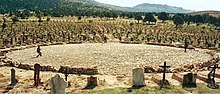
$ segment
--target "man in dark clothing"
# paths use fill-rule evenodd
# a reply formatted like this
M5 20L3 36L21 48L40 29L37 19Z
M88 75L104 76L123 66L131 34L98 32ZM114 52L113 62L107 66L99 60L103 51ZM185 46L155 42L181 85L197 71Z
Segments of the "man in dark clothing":
M37 51L38 55L35 57L39 58L37 57L42 56L41 50L39 45L38 44Z

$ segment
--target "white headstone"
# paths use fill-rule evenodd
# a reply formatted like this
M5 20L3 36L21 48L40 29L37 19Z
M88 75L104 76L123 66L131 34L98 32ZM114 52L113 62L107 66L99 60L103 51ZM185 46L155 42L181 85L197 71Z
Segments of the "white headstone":
M65 90L67 86L67 82L57 74L53 77L52 77L50 81L49 80L49 84L51 88L51 94L66 94L66 91Z
M145 86L144 74L144 70L141 68L137 68L132 70L133 80L133 86L138 86L136 87L141 86Z

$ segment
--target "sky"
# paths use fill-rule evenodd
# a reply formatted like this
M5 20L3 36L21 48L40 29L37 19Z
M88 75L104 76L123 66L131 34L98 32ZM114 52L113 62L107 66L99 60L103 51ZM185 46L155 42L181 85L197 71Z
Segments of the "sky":
M103 3L115 5L119 6L128 7L132 7L136 5L144 3L159 4L174 6L179 7L183 7L181 8L188 9L197 11L212 10L216 10L220 11L220 0L94 0L102 3Z

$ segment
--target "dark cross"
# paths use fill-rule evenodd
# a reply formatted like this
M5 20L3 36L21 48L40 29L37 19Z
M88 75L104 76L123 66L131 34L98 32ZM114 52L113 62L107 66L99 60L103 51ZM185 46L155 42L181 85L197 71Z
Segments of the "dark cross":
M163 76L161 88L162 87L165 85L166 81L165 76L166 72L166 68L167 68L171 67L166 65L166 60L164 63L164 66L158 66L162 68L163 68Z
M65 73L65 79L67 82L67 78L69 74L68 73L68 68L66 68Z
M210 69L211 68L212 69L208 75L208 87L216 89L214 88L218 88L218 86L215 82L215 78L214 80L215 76L215 73L217 68L219 68L220 68L220 67L218 67L217 63L216 65L212 66L214 67L210 66L207 68ZM211 77L212 74L212 79Z

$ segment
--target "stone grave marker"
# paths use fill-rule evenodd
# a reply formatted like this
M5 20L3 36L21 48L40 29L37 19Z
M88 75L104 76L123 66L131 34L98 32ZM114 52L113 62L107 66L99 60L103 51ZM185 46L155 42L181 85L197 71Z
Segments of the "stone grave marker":
M40 82L40 76L39 78L40 74L40 68L41 70L40 64L35 64L34 67L34 86L37 86L35 87L39 86Z
M145 86L144 74L144 70L141 68L137 68L132 70L133 82L133 87L140 87Z
M218 89L219 87L220 86L216 84L215 79L215 73L217 68L219 68L220 68L220 67L218 67L217 63L216 65L212 66L214 67L211 66L207 68L212 70L210 72L208 75L208 82L207 80L208 84L207 86L210 88L214 89Z
M98 87L98 84L97 77L89 76L91 77L87 77L87 87L86 85L85 89L92 89L96 87L97 85Z
M183 77L182 87L196 87L196 82L197 74L189 73L187 75L186 73Z
M169 86L169 81L165 79L166 69L167 68L171 67L166 65L166 61L165 61L163 66L158 66L163 68L163 78L160 82L160 87L162 88L167 86L168 84Z
M66 90L67 86L67 83L64 79L59 76L61 75L56 74L54 77L53 76L49 82L49 86L51 87L51 94L66 94L65 88Z
M11 72L11 85L15 85L17 83L17 79L15 77L15 71L12 67Z
M88 83L86 84L89 86L97 86L98 84L97 85L98 80L97 82L97 77L96 77L91 76L87 78Z

